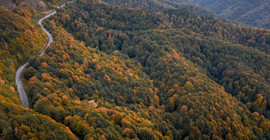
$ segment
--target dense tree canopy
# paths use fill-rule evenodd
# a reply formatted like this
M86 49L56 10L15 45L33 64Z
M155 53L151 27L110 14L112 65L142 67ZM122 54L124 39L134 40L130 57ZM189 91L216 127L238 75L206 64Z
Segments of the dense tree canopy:
M14 89L7 85L5 77L0 78L4 90L0 90L4 100L0 109L2 126L0 132L4 138L22 136L26 138L35 137L48 139L53 138L74 139L75 135L80 139L270 139L270 81L269 74L270 66L269 61L270 31L247 27L236 24L207 15L196 15L196 12L187 12L178 8L175 0L142 1L145 7L134 5L137 1L113 1L106 3L99 1L78 0L64 9L58 10L57 14L45 21L45 25L55 39L42 57L33 57L29 62L29 66L23 72L23 83L28 96L31 109L26 109L16 106L17 98L6 98ZM154 6L169 6L161 10L154 9L150 2L157 2ZM30 118L35 118L33 124L29 124ZM13 69L7 69L3 72L11 73ZM19 130L16 126L27 125ZM43 122L41 127L33 125ZM124 7L112 6L108 4L120 5ZM8 61L13 63L17 59ZM19 114L20 117L13 117ZM49 124L46 128L44 124Z
M268 76L269 66L267 59L269 59L266 40L259 38L266 38L268 31L255 29L234 24L212 17L201 17L178 10L172 10L156 13L148 10L130 9L111 6L94 1L79 1L60 12L46 24L49 30L53 32L55 41L43 57L33 59L25 72L36 71L29 76L27 88L32 105L35 111L48 115L59 122L65 124L80 138L90 137L97 138L105 137L109 139L122 137L146 139L165 138L171 139L196 138L224 138L228 137L239 138L266 138L269 134L269 120L265 118L269 111L269 80ZM61 106L62 113L55 113L59 110ZM105 112L99 115L93 115L101 112ZM253 45L249 44L253 40Z

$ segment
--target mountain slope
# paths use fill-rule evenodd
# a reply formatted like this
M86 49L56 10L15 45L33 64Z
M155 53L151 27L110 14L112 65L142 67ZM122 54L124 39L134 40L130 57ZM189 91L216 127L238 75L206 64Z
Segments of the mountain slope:
M11 10L17 6L19 6L21 4L28 4L33 8L36 10L45 10L49 8L47 7L52 7L56 5L59 5L63 3L69 1L67 0L1 0L0 2L0 6L2 6L6 8Z
M25 109L22 105L18 92L16 91L15 76L16 69L25 62L33 55L37 54L46 43L46 36L38 26L33 18L37 13L32 7L24 3L22 3L11 11L0 6L0 29L1 33L0 36L1 40L0 45L0 111L0 139L76 139L75 135L67 127L62 124L58 123L49 117L36 112L30 109Z
M122 16L118 16L96 12L89 9L81 15L82 21L86 20L88 15L92 17L91 21L86 21L87 24L83 24L78 28L71 21L63 22L64 27L67 27L67 30L73 32L74 36L84 41L89 45L99 46L99 49L106 52L109 52L115 49L119 49L134 59L138 54L140 62L144 65L147 57L142 55L146 53L139 52L136 55L137 47L126 49L123 48L123 39L120 37L119 39L115 38L116 40L113 49L97 42L98 38L99 37L93 36L95 34L93 25L100 26L113 29L114 30L120 30L124 31L129 30L145 30L151 28L157 28L156 29L173 27L174 28L183 28L187 34L195 34L193 39L183 38L182 41L178 41L171 39L180 49L184 56L196 63L197 63L204 69L208 76L224 87L226 91L237 97L239 100L248 105L250 110L260 112L269 118L269 99L270 95L269 90L269 47L270 35L269 31L246 27L230 23L216 18L202 17L198 17L185 12L176 10L166 11L164 15L154 15L155 18L146 18L152 13L148 11L143 11L144 17L147 24L142 23L144 22L133 22L134 19L142 17L140 15L132 16L131 11L125 12L120 10L115 12ZM76 32L83 32L88 31L92 31L87 34L79 34ZM112 12L114 8L106 8ZM131 15L127 14L124 15L120 13L130 13ZM92 21L96 21L88 27ZM109 20L104 20L106 16ZM207 41L207 37L212 40ZM114 21L118 24L116 24L110 20ZM105 36L105 34L97 36ZM134 44L130 44L130 46L134 46ZM258 99L262 101L257 102ZM125 44L127 47L129 44Z
M246 0L235 1L233 0L188 0L191 2L198 4L215 13L225 18L233 20L242 23L252 26L265 28L270 29L270 9L269 11L270 2L267 0L254 1Z
M213 55L221 52L222 48L228 50L224 52L225 60L244 69L239 75L249 72L258 76L263 77L255 73L256 64L264 65L268 69L267 60L269 56L263 51L264 46L256 42L262 51L247 45L247 41L240 36L234 37L232 32L216 37L217 33L207 29L212 27L211 23L202 27L194 26L202 22L216 22L218 30L234 28L243 28L244 32L239 30L236 33L246 35L251 34L250 38L255 37L251 32L264 35L268 31L262 31L255 29L246 29L241 26L223 22L217 19L199 17L177 11L169 11L169 13L155 13L147 10L129 9L107 5L93 1L78 1L57 14L54 18L47 22L47 28L55 35L55 40L44 56L32 60L29 67L25 72L26 87L34 110L40 113L45 114L66 125L80 138L92 138L96 139L105 137L109 139L118 138L147 138L166 139L203 138L207 139L222 138L268 138L270 125L268 120L262 114L267 112L269 108L264 108L263 112L258 111L264 107L258 106L257 112L252 112L248 110L247 106L226 92L229 86L222 87L216 82L222 82L221 77L213 74L214 64L222 62L222 57L217 59L218 62L211 62L218 57ZM251 52L252 58L237 57L236 50L243 50L244 55ZM268 104L267 100L269 96L267 90L260 96L260 101ZM181 18L188 23L183 24L187 28L181 28L177 20ZM218 73L223 73L223 70L230 69L226 64L223 68L216 67ZM267 89L269 84L266 80L254 86L263 86ZM246 65L246 61L253 62L251 66ZM250 79L250 74L242 77ZM250 97L245 91L244 97ZM223 40L234 40L228 43ZM257 60L258 55L262 57ZM237 61L242 58L241 63Z
M186 11L199 15L209 16L213 16L213 14L207 11L202 8L191 3L185 0L141 0L137 1L127 0L102 0L102 1L112 5L125 6L125 7L136 8L146 9L156 11L162 11L172 9L176 9Z
M270 133L269 109L270 111L269 76L270 66L269 61L270 31L247 27L235 24L210 16L197 16L195 12L180 10L174 7L158 11L151 9L153 1L143 1L142 5L150 5L149 9L139 6L134 9L130 7L135 1L127 1L127 7L113 6L97 0L79 0L61 9L57 9L57 14L44 21L45 28L53 35L54 40L42 57L31 57L28 67L23 71L22 80L26 92L29 98L29 103L32 109L26 109L22 107L15 87L13 73L20 64L25 62L30 56L35 54L46 42L46 36L37 26L35 19L38 15L31 7L27 8L34 11L30 15L26 7L16 11L3 12L3 17L12 16L1 21L2 24L11 28L14 33L10 33L8 28L2 28L4 32L1 47L5 55L1 55L0 104L0 139L32 138L47 139L73 139L77 138L82 139L269 139ZM36 32L35 46L31 48L24 35L20 35L28 28L28 34ZM23 54L23 59L12 54L20 53L20 45L14 46L9 40L20 40L21 48L30 51ZM158 5L167 5L169 1L158 1ZM30 21L28 26L24 24L23 19ZM14 26L18 24L25 26ZM24 27L20 30L16 28Z

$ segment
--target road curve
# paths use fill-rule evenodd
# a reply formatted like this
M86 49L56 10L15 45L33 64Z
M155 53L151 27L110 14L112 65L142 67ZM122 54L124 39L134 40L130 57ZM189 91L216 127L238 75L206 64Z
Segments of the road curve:
M26 94L22 85L21 78L21 74L24 69L29 65L29 62L26 63L19 68L16 72L16 74L15 79L18 91L20 95L20 97L22 101L23 105L25 108L29 108L29 105L28 100ZM39 56L45 55L44 54L47 48L51 43L53 40L53 38L51 34L43 27L42 22L43 20L48 18L53 15L56 14L56 11L54 11L40 19L38 23L45 32L47 35L49 39L48 43L45 48L41 53ZM72 0L72 1L67 2L67 4L73 2L74 1L76 0ZM65 6L66 4L66 3L60 6L61 8Z

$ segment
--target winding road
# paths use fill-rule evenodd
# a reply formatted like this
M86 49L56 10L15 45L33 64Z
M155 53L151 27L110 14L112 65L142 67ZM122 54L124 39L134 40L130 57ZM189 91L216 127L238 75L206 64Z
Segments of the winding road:
M18 91L20 95L20 97L22 101L23 105L25 108L29 108L29 105L27 97L22 84L21 79L21 74L24 69L29 65L29 62L28 62L23 65L16 71L16 75L15 79ZM44 54L46 50L53 40L53 38L51 34L43 27L42 22L43 20L48 18L53 15L56 14L56 11L53 12L47 15L40 19L38 23L41 27L46 33L49 39L48 43L45 48L41 53L39 56L45 55ZM71 0L73 1L70 1L61 5L60 7L62 8L63 7L67 4L71 3L72 2L76 0Z

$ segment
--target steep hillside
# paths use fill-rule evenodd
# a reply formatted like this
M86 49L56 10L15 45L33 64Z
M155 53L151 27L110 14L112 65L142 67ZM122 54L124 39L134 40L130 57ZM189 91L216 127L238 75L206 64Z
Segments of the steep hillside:
M37 10L41 10L40 9L44 10L48 8L49 7L54 7L52 6L63 4L61 3L65 2L69 0L1 0L0 2L0 6L2 6L6 8L11 10L12 9L21 4L28 4L33 8Z
M252 26L265 28L270 29L270 8L269 10L270 5L270 1L268 0L261 0L257 1L247 0L237 0L239 1L231 0L188 0L191 2L198 4L215 13L225 18L233 20L242 23Z
M136 0L138 1L130 0L101 0L104 2L114 5L123 6L133 8L138 8L151 10L156 11L162 11L166 10L175 9L186 11L199 15L209 16L213 16L213 14L207 11L202 8L191 3L186 0Z
M106 138L110 139L133 138L166 139L203 138L207 139L224 138L236 138L240 139L249 138L268 138L270 125L269 120L264 117L269 111L269 81L268 77L269 71L267 43L259 38L264 38L270 33L267 31L248 28L222 21L218 19L194 16L182 11L168 11L164 13L155 13L147 10L129 9L107 5L94 1L78 1L60 12L46 24L55 37L55 41L43 57L31 60L29 68L25 70L26 88L34 110L40 113L50 116L58 122L67 125L79 138ZM254 40L254 44L259 47L249 46L249 40ZM228 77L236 75L244 79L234 79ZM231 83L238 85L231 88ZM258 83L254 79L259 79L262 81ZM226 34L220 33L226 29ZM266 70L260 73L261 68ZM242 81L251 81L246 84ZM239 91L234 95L234 90ZM242 38L246 36L250 38Z
M183 28L186 34L190 34L193 32L201 41L197 39L190 39L190 37L184 37L182 42L177 39L170 41L176 43L171 46L177 46L183 54L194 62L201 63L202 68L206 69L209 76L214 79L220 84L224 86L227 91L237 96L241 90L248 98L245 103L256 100L255 95L262 91L263 95L265 95L267 102L269 99L269 65L268 61L269 57L270 36L269 31L244 27L214 18L198 17L190 14L172 10L158 15L148 11L124 12L123 9L117 9L117 11L112 7L106 7L104 8L115 13L115 16L108 13L99 13L95 12L103 10L93 8L89 9L80 16L81 20L76 21L81 21L86 23L78 27L74 25L76 22L72 22L69 24L63 22L68 31L73 31L74 36L84 41L89 45L94 45L99 46L99 49L108 53L114 49L120 50L127 54L132 58L137 56L136 52L139 49L132 44L125 44L130 50L123 47L124 43L120 43L125 40L114 37L115 43L113 48L100 44L105 41L94 42L101 39L94 36L95 32L88 32L88 34L79 34L76 32L82 32L94 30L95 26L92 25L100 26L106 29L108 28L125 32L128 30L137 31L137 30L162 29L172 28L179 29ZM235 70L231 76L237 72L241 78L253 78L257 79L261 77L260 83L251 80L249 84L244 82L237 86L231 87L229 83L239 82L240 78L234 79L227 79L226 82L221 79L228 78L225 74L226 69L231 70ZM250 85L254 85L259 91L256 90L248 93L244 87ZM146 57L139 53L140 54L138 58L143 65L145 65ZM88 21L84 21L87 20L86 15L93 17ZM251 75L245 75L248 70ZM236 67L230 67L231 64L236 65ZM250 58L244 55L253 55ZM137 20L145 22L132 22ZM201 49L195 50L196 46ZM114 20L117 24L110 22ZM267 112L269 112L269 108L266 107ZM247 67L245 68L238 69L239 67ZM208 37L211 41L206 41ZM134 46L132 50L129 46ZM96 38L92 42L92 38ZM225 56L216 59L223 55ZM184 47L180 49L181 45ZM103 18L109 18L107 20ZM100 36L106 36L101 34ZM260 56L262 58L256 58ZM218 55L213 54L218 53ZM239 72L242 69L243 71Z
M44 33L40 29L32 18L37 12L27 4L21 4L15 8L11 11L0 6L0 36L1 40L0 45L0 139L76 139L75 135L70 131L70 129L62 124L58 123L49 117L36 112L30 109L25 109L22 105L18 92L16 90L15 77L15 73L18 67L24 63L33 55L37 54L46 43L46 38Z
M61 9L57 9L57 13L44 21L43 25L53 35L54 39L50 46L41 57L34 56L46 43L46 36L38 26L35 19L42 16L27 4L19 5L14 10L1 9L1 31L0 96L0 139L106 139L110 140L121 139L177 139L270 139L270 48L270 32L266 30L242 26L205 14L196 15L199 10L180 5L186 1L155 0L135 1L77 0ZM30 58L29 65L22 73L22 83L29 99L30 110L23 108L20 101L15 87L14 78L16 69Z
M17 7L12 11L6 9L2 7L0 9L0 36L1 40L0 45L1 45L0 52L1 53L0 58L1 67L0 68L0 72L1 74L0 79L3 80L3 85L7 85L11 86L11 89L15 89L15 73L18 67L26 62L32 55L37 54L46 43L46 39L45 35L35 23L35 22L32 18L36 11L26 4L23 4ZM19 97L16 95L7 95L12 98Z

